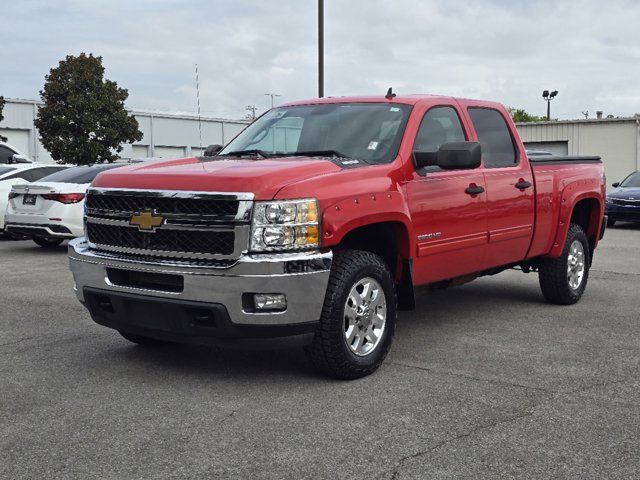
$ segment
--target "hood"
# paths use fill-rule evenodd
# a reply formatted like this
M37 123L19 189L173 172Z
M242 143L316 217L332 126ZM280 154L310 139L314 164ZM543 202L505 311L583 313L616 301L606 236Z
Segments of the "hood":
M113 169L100 173L93 182L92 186L102 188L120 188L162 190L177 190L215 192L252 192L257 200L271 200L280 189L292 183L312 178L321 175L340 171L341 167L325 159L301 157L287 158L259 159L234 159L224 158L201 161L196 158L188 158L164 162L146 163Z
M636 187L628 188L621 188L619 187L614 189L607 193L607 197L613 198L629 200L640 200L640 188Z

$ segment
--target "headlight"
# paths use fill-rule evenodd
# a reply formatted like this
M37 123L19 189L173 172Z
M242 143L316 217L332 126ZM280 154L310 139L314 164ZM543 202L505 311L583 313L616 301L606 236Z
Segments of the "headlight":
M606 197L606 203L613 203L613 199L609 198L611 197Z
M265 202L255 202L251 228L251 251L256 252L282 250L296 250L319 247L319 212L317 199L293 200Z

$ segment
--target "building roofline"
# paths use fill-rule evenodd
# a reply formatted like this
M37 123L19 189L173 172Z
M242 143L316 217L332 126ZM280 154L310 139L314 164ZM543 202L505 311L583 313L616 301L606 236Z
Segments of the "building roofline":
M233 119L205 116L200 116L189 114L152 111L147 111L127 108L126 110L133 115L144 116L152 116L155 118L167 118L187 120L218 121L218 122L242 124L247 124L251 121L244 119ZM8 103L14 103L34 105L41 105L44 103L38 100L11 98L5 97L5 101Z
M543 126L563 124L573 124L578 123L587 124L591 123L595 124L599 123L632 122L640 122L640 116L635 116L631 117L621 117L596 119L585 119L563 120L559 120L532 122L517 122L515 126Z

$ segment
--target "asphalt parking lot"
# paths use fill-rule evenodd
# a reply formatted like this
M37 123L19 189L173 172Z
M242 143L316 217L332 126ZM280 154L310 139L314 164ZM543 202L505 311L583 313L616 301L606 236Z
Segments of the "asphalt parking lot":
M28 241L0 241L0 479L58 478L107 479L163 478L530 478L640 478L640 226L622 225L609 231L597 253L585 298L573 307L557 307L544 303L535 276L509 272L446 291L421 292L417 311L400 315L396 342L386 363L374 376L351 382L330 381L313 373L299 350L251 351L175 346L148 350L129 343L114 332L94 324L73 295L65 247L48 252Z

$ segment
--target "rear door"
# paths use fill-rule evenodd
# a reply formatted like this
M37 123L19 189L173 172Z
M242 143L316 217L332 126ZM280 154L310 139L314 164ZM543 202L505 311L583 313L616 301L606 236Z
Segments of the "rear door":
M481 270L487 243L486 218L486 202L484 193L471 194L470 186L477 191L484 189L483 169L443 171L437 165L414 170L406 186L411 215L417 240L417 257L414 263L414 280L417 285L451 278ZM458 105L435 105L424 112L413 146L413 151L436 152L443 143L468 140Z
M533 235L535 191L532 173L524 153L512 133L506 111L470 104L467 109L472 124L482 148L487 206L487 222L489 241L485 263L486 268L505 265L523 260L526 256Z

